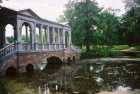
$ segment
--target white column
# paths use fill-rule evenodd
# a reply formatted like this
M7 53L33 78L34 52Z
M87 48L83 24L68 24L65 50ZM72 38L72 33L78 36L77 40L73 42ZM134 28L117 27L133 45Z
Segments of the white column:
M69 31L69 47L71 47L71 31Z
M34 47L36 51L38 49L37 36L37 32L36 27L37 29L36 24L35 22L34 27Z
M36 28L35 30L35 24L31 24L31 37L32 45L32 49L35 50L35 41L36 43L35 36L35 32Z
M43 39L42 34L43 26L41 24L40 29L40 31L38 32L40 32L41 44L43 44Z
M50 35L49 26L48 24L47 31L47 39L48 49L50 49Z
M45 36L44 34L45 38L45 42L44 40L45 44L45 49L49 48L47 46L48 39L47 41L47 26L45 26L44 28L44 32Z
M63 43L65 49L65 29L63 29L62 33L63 31Z
M41 49L43 49L43 43L42 30L43 26L41 24L39 30L39 35L41 42Z
M18 20L17 21L16 32L16 36L17 42L16 40L17 48L16 46L17 50L22 50L22 44L21 46L22 40L21 42L22 36L21 37L22 29L22 21Z
M56 45L57 43L56 48L59 49L59 30L60 29L56 28Z
M59 49L61 49L61 44L60 46L61 42L60 38L61 40L60 36L61 38L60 33L61 32L59 28L58 29L58 43L59 47L58 45Z
M53 35L53 48L56 49L55 43L56 45L55 36L55 29L56 28L52 27Z

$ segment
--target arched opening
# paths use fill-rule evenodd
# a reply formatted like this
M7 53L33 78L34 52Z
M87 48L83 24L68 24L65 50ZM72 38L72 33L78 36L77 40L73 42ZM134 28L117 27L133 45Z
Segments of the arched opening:
M31 43L31 26L27 23L23 23L21 32L22 42L25 43Z
M29 73L33 73L34 71L34 66L32 64L28 64L26 67L26 72Z
M76 60L74 55L72 59L74 63Z
M71 58L69 56L67 59L68 64L69 63L71 62Z
M17 71L15 67L9 67L6 71L6 76L11 77L15 77L17 75Z
M69 33L67 31L65 34L65 43L66 49L68 47L69 41Z
M14 29L13 25L9 24L7 24L5 28L5 40L6 44L9 44L14 43L15 39L14 41Z
M57 72L62 66L62 61L57 57L54 56L49 58L48 57L47 62L48 62L46 68L43 70L45 71L49 74L51 74Z
M27 49L25 50L30 49L31 49L31 44L32 40L31 36L32 37L31 35L32 31L31 33L31 28L30 24L26 23L24 23L22 24L21 35L21 39L24 49Z

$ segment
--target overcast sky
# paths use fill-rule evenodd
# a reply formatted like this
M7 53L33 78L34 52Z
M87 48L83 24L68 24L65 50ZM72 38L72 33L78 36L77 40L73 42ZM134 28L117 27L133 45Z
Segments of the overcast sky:
M7 0L9 1L4 1L2 5L1 3L1 5L17 10L25 9L29 8L33 10L35 12L41 17L49 20L56 21L56 19L57 19L59 15L63 14L64 8L65 10L65 4L70 0ZM95 0L99 3L99 7L100 6L107 8L111 7L115 9L120 9L122 14L124 11L124 3L123 5L122 0Z

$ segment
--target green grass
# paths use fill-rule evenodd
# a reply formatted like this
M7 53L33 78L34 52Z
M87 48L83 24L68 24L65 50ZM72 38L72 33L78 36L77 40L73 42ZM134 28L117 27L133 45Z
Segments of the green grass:
M86 52L86 48L83 46L82 48L81 59L87 59L88 57L88 59L92 58L103 57L119 57L124 55L124 53L119 52L122 50L128 49L131 48L127 45L115 45L111 46L103 45L95 45L90 47L91 49L91 51L90 52ZM137 49L140 49L140 46L138 46Z
M114 45L112 48L112 50L121 50L127 49L131 48L127 45Z

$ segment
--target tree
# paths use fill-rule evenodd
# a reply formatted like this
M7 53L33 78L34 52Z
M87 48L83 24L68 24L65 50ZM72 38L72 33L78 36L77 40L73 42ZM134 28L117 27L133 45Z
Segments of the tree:
M133 5L135 6L129 7L131 8L127 11L122 20L123 29L125 30L124 34L126 39L128 43L128 44L135 45L139 45L140 44L140 40L139 36L140 32L140 24L139 26L140 22L140 11L139 13L140 9L140 6L139 8L140 2L139 0L134 0Z
M115 16L114 14L109 11L105 10L106 11L102 11L100 14L99 19L100 19L98 23L98 30L97 31L102 33L99 34L102 34L102 41L101 39L102 43L102 44L109 45L113 44L117 44L119 41L119 33L118 35L119 31L118 33L119 21L119 17Z
M124 0L126 10L127 9L128 10L132 8L133 6L134 8L134 0Z
M64 19L65 17L66 21L68 21L70 26L71 26L72 29L73 43L80 46L85 45L88 52L89 50L90 52L90 45L92 45L93 36L94 28L93 28L97 23L98 17L98 13L99 15L100 9L98 7L96 2L94 1L88 0L84 0L79 2L77 1L78 2L74 1L71 1L68 3L66 11L64 13ZM78 43L77 41L78 39Z

